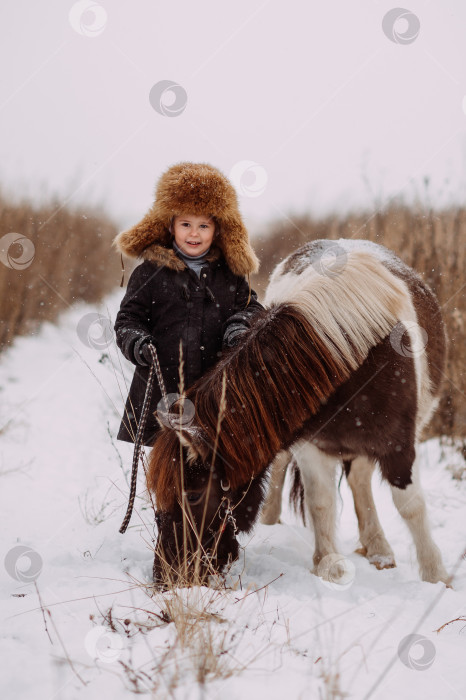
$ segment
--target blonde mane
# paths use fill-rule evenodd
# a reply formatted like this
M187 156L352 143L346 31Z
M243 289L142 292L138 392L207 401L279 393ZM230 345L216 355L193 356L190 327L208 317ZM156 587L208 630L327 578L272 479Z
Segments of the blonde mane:
M300 274L278 274L280 269L274 274L266 294L265 303L269 305L285 302L294 304L306 317L308 321L319 335L330 353L334 354L337 361L342 361L354 370L358 368L367 356L369 350L389 333L410 302L405 284L388 270L379 259L369 252L354 250L346 253L341 249L344 254L337 258L334 266L337 271L332 274L322 274L311 264Z

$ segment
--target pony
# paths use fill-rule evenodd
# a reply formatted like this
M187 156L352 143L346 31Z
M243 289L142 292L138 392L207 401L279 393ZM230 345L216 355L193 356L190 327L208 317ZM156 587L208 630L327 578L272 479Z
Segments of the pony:
M416 453L420 437L438 402L446 349L446 336L439 305L433 293L414 270L383 246L364 240L309 241L278 264L270 278L265 297L265 311L259 312L237 346L224 354L217 364L188 390L177 405L178 421L172 429L164 420L148 458L147 485L156 498L158 534L154 563L154 584L163 583L163 569L189 578L197 554L196 572L218 571L239 556L237 533L250 532L264 503L269 472L272 486L262 514L263 522L277 522L284 472L291 459L295 465L295 490L310 514L316 536L312 571L326 579L344 576L344 570L330 571L328 562L338 555L335 539L336 464L342 463L353 495L363 553L378 569L396 565L378 518L371 490L371 475L376 466L390 486L394 504L409 528L416 548L421 578L428 582L449 581L440 553L430 534ZM194 407L183 421L186 401Z

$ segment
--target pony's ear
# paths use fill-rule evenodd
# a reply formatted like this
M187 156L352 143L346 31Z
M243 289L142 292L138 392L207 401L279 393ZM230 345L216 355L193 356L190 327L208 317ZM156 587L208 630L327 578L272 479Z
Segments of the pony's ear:
M169 425L168 427L166 421L166 420L164 416L160 416L157 410L153 412L153 414L157 421L161 430L162 431L170 429Z
M162 431L174 431L180 441L181 445L186 448L188 463L192 463L198 459L205 462L208 456L209 452L207 440L200 427L193 422L195 414L194 404L183 396L173 395L168 395L167 399L168 409L165 409L163 403L161 408L154 412ZM169 400L177 398L170 403ZM177 410L181 406L180 412Z
M201 430L197 427L190 427L175 431L182 446L186 448L187 452L187 460L190 465L199 459L204 463L208 457L208 448L206 440Z

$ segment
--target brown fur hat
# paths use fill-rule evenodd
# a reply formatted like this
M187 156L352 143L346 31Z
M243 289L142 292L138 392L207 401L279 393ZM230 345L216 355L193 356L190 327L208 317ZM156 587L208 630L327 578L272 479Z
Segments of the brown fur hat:
M218 232L207 258L213 260L222 252L230 269L237 275L247 275L258 271L259 262L250 244L248 233L241 218L235 189L226 177L216 168L206 163L183 162L170 167L160 178L156 187L154 204L141 221L129 230L119 233L114 240L114 244L118 251L128 256L150 260L176 270L184 269L185 264L175 253L172 247L172 236L170 226L173 216L182 214L209 215L215 217Z

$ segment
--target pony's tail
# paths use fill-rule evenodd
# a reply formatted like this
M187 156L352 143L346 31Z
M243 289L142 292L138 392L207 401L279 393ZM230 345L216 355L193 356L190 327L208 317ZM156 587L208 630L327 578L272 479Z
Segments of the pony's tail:
M304 500L304 487L299 469L295 459L293 456L288 468L291 469L291 483L289 501L290 499L290 505L296 514L301 516L304 525L306 525L306 520Z
M291 483L289 499L290 505L295 513L301 517L304 525L306 525L306 517L304 493L304 488L299 469L294 456L289 464L289 468L291 471ZM338 492L340 493L341 481L344 475L347 479L351 469L352 460L344 460L342 472L338 485Z

